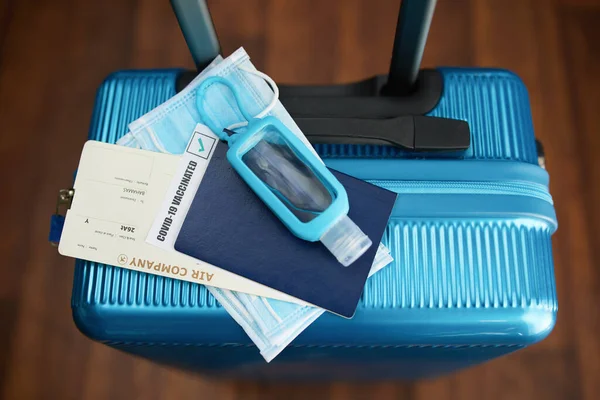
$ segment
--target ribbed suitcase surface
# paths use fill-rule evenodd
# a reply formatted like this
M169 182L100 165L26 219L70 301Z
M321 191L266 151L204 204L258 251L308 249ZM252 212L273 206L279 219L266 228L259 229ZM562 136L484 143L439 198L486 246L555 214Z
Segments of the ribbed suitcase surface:
M439 155L435 159L409 154L387 146L317 145L317 149L330 166L401 193L383 240L391 250L395 261L368 281L355 317L350 321L325 313L270 364L266 365L248 338L203 286L98 264L77 261L72 304L76 323L85 333L112 346L170 364L206 371L248 376L310 376L324 368L320 377L353 377L384 373L388 377L412 377L434 374L462 367L504 354L544 338L553 327L557 308L550 237L557 226L545 171L539 169L526 87L515 75L504 70L443 68L444 90L440 102L430 115L468 120L472 136L472 145L464 155ZM175 94L175 78L179 70L122 71L109 76L99 90L89 138L112 143L127 131L127 124Z

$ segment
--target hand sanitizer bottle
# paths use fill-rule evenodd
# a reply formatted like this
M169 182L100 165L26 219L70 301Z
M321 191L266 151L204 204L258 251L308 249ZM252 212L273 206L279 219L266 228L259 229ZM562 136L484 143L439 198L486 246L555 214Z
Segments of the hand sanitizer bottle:
M248 120L248 125L243 133L237 133L226 130L222 132L208 125L214 133L229 144L227 159L238 174L295 236L308 241L321 241L343 266L349 266L370 248L372 242L348 216L349 204L346 191L337 179L308 147L278 119L270 116L259 119L246 116L244 109L239 108ZM225 78L211 77L202 83L208 85L217 82L227 85L236 95L235 90ZM198 99L197 104L201 115L203 115L202 102L206 99Z

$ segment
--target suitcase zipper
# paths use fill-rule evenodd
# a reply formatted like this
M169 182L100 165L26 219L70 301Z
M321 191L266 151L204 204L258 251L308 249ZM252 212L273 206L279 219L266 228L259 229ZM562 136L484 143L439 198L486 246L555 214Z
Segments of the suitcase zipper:
M539 199L547 202L553 205L553 200L546 186L537 183L522 181L507 181L503 182L487 181L413 181L379 180L375 179L366 181L368 182L400 194L461 194L484 195L488 194L497 195L514 195L531 197Z

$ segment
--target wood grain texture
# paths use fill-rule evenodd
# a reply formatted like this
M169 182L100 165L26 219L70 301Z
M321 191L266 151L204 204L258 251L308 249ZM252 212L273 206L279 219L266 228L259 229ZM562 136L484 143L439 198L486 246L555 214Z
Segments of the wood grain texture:
M0 173L3 226L11 229L1 239L0 296L0 397L8 399L161 399L182 398L227 399L535 399L596 399L600 390L600 313L595 309L600 301L600 162L600 0L439 0L422 65L499 66L513 70L522 77L529 90L536 135L543 141L560 228L552 240L560 308L557 327L544 342L475 368L430 381L370 383L288 384L217 381L160 366L90 341L78 332L71 320L70 301L73 261L61 257L46 243L49 215L53 212L56 191L70 181L87 134L96 89L105 76L117 69L179 66L192 67L192 61L167 1L111 0L5 0L0 3ZM224 54L244 45L257 66L281 82L311 84L348 82L387 72L399 0L214 0L209 2Z

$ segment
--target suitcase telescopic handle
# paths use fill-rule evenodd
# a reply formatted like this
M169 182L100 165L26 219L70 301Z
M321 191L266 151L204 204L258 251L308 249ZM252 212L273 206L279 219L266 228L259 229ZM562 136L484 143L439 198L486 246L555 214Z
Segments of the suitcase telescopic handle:
M405 96L411 94L415 89L422 58L437 0L402 0L397 23L390 67L387 83L382 94L389 96Z
M397 23L390 68L387 82L382 93L389 96L402 96L409 95L415 89L420 65L437 0L402 0ZM205 0L170 0L173 9L198 71L202 71L220 52L220 46L208 7Z
M436 84L435 76L419 84L422 88L428 88L430 96L415 96L414 90L417 86L420 65L433 14L437 0L402 0L396 30L391 64L387 82L381 90L383 96L341 96L332 98L328 96L292 96L282 100L302 130L312 143L351 144L386 144L414 151L452 151L468 149L470 141L469 125L464 121L416 115L412 112L405 113L419 105L430 108L427 104L436 104L441 92L442 83ZM210 14L205 0L170 0L181 29L198 71L203 70L220 52L220 46ZM188 76L183 80L178 79L178 87L184 81L189 82ZM307 88L306 92L316 92L314 88ZM367 119L361 114L369 110ZM404 114L401 106L399 102L404 104ZM318 110L327 110L324 115Z
M198 71L202 71L207 66L220 54L220 46L208 7L205 0L170 0L174 12Z

